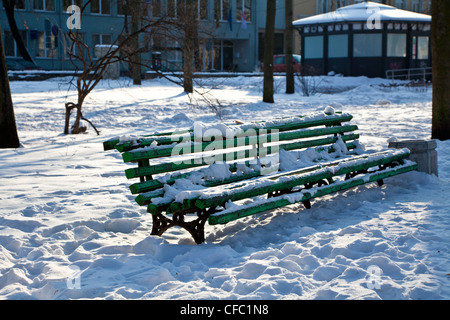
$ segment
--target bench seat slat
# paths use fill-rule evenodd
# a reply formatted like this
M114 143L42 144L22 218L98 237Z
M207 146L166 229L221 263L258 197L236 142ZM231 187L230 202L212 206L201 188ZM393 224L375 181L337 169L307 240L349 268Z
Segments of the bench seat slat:
M417 164L409 162L408 164L402 165L391 169L387 169L381 172L377 172L360 177L355 177L340 183L335 183L317 188L313 191L305 190L299 193L301 196L284 195L265 200L264 202L257 202L241 207L237 207L233 210L224 210L223 212L219 212L210 216L208 221L210 225L225 224L231 221L251 215L283 207L291 204L303 202L314 198L337 192L361 185L372 182L374 182L393 176L415 170L417 170Z
M159 188L163 188L165 184L171 185L179 179L189 179L191 175L191 172L180 174L174 174L168 179L163 182L158 181L157 179L136 183L130 185L130 190L132 194L146 193L150 191L155 190ZM234 175L228 179L222 181L214 179L212 180L206 180L201 184L207 187L210 187L252 178L254 176L258 176L262 174L257 173L253 173L248 175L243 174L239 176ZM335 148L332 146L326 148L324 147L319 147L315 148L315 151L318 155L322 152L330 153L335 152ZM236 172L237 169L236 164L230 164L229 167L230 172ZM347 143L346 146L347 150L355 149L356 145L352 143ZM249 167L253 164L254 160L250 161L245 161L242 165ZM349 150L348 155L354 155L355 153ZM198 173L198 171L194 171L194 174ZM319 158L316 160L320 160L320 156Z
M359 171L405 159L409 156L409 150L402 150L394 152L384 152L367 156L340 162L339 164L328 164L321 166L316 166L314 170L309 171L295 170L299 173L290 173L280 174L242 183L242 185L230 184L224 187L208 189L201 197L196 196L186 199L181 203L175 202L171 204L169 213L177 212L179 210L185 210L193 206L199 209L203 209L225 205L228 200L236 201L278 191L288 190L309 183L316 183L322 180L330 179L337 176ZM184 192L189 194L189 191Z

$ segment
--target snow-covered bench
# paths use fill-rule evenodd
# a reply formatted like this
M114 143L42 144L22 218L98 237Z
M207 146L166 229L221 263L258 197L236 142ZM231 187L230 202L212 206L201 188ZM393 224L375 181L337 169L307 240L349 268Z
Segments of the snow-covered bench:
M132 193L137 195L136 202L142 206L146 206L153 219L152 235L161 235L168 229L175 226L181 227L189 231L197 244L204 242L204 226L207 221L212 225L223 224L244 217L296 203L303 203L306 208L311 208L311 199L375 181L381 186L385 178L417 169L417 165L407 159L410 154L409 149L391 150L373 153L364 152L358 140L357 126L349 124L353 116L327 108L326 112L253 123L223 123L211 126L197 125L190 129L176 132L165 132L139 137L122 137L104 141L104 150L116 149L121 152L124 161L135 166L125 170L127 179L139 179L129 187Z

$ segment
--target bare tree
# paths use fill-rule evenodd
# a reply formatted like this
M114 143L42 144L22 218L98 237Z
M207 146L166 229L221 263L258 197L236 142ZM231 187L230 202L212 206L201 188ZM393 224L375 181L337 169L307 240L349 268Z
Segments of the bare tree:
M450 46L448 45L450 40L450 26L448 22L450 18L450 1L446 0L433 0L431 5L432 23L431 39L432 53L433 100L432 115L432 138L436 139L445 140L450 139L450 62L449 58L450 54Z
M163 19L145 21L140 27L125 36L125 27L104 55L100 57L93 57L90 49L85 42L78 29L74 32L69 32L68 36L71 41L71 46L68 53L73 64L77 67L77 62L82 65L79 75L76 78L77 98L77 102L67 102L65 105L66 111L64 131L65 134L76 134L85 132L87 128L82 125L82 120L86 121L93 127L97 134L100 133L91 121L84 117L82 111L83 104L86 98L90 93L102 79L107 69L112 63L116 63L122 61L137 65L140 68L142 64L132 57L138 54L139 48L136 49L136 40L141 34L155 32L166 22ZM72 126L70 126L71 115L74 110L76 111L75 120ZM88 0L81 10L81 17L83 17L83 13L88 4L92 1Z
M145 33L146 37L151 39L160 46L160 39L169 40L173 43L181 43L184 61L183 68L184 74L178 78L170 77L160 70L155 70L161 76L183 87L185 92L196 94L188 97L192 102L198 97L209 106L221 109L221 103L207 91L194 90L193 81L193 72L198 63L194 63L198 54L199 34L197 16L198 0L192 0L178 1L178 14L175 20L173 15L162 14L157 18L142 16L146 4L145 0L128 0L127 2L124 28L105 55L101 57L92 57L90 48L86 45L78 31L68 33L72 44L68 53L74 65L81 64L80 74L76 78L76 86L78 93L76 101L66 103L66 115L64 132L75 134L84 132L87 128L82 125L82 120L88 122L99 135L99 132L92 122L83 116L82 107L85 100L88 95L102 79L109 65L120 61L128 63L133 71L132 76L135 84L140 83L140 73L141 67L151 68L148 61L140 60L139 36ZM72 111L76 111L75 120L72 126L70 126ZM127 13L131 13L131 29L127 22ZM86 7L92 0L88 0L81 10L81 18ZM138 16L133 12L141 12ZM164 49L162 46L157 49Z
M17 131L14 112L10 89L5 57L3 45L2 33L0 28L0 148L16 148L20 147L20 144Z
M264 52L264 74L263 97L263 102L274 103L273 67L274 41L274 35L276 7L276 0L267 0L267 5L266 22L264 44L265 45Z

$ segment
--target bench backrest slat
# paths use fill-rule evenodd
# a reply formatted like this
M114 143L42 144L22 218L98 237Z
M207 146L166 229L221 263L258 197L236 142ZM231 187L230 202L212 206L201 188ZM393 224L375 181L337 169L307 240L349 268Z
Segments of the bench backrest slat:
M199 158L191 158L180 161L180 160L148 166L127 169L125 172L128 179L164 173L209 165L216 162L220 159L221 160L231 159L236 160L245 159L255 155L255 150L243 150L206 156ZM273 154L278 150L283 149L287 151L336 143L339 138L337 137L330 137L313 140L294 142L276 146L259 148L259 151L265 149L264 155ZM351 134L340 137L344 142L359 139L359 134ZM357 147L354 145L349 145L347 149L351 149Z
M338 113L333 115L329 115L325 117L307 117L303 116L289 117L288 119L292 120L293 119L298 121L282 122L283 118L277 121L281 123L271 123L264 125L265 121L254 122L247 124L233 124L228 127L232 128L234 127L243 128L244 134L248 136L248 131L258 134L260 130L264 129L268 131L277 130L280 132L325 125L323 126L334 126L342 123L351 121L354 116L347 114L342 114ZM118 151L123 152L132 150L138 148L149 146L156 141L157 145L170 144L174 142L180 142L188 136L192 142L194 139L194 129L191 128L186 130L170 132L166 132L144 136L140 138L132 139L128 141L122 141L118 138L111 139L103 143L105 151L116 148ZM207 140L208 136L203 138ZM239 130L234 131L239 132Z
M334 134L341 134L358 130L358 127L354 125L349 125L347 126L342 126L305 130L306 129L271 134L248 136L231 139L224 139L220 141L207 141L200 144L197 144L191 140L187 143L180 145L165 145L159 148L145 147L122 153L122 155L124 162L137 162L144 159L152 159L165 157L169 157L173 155L178 155L225 149L248 146L257 144L299 139Z

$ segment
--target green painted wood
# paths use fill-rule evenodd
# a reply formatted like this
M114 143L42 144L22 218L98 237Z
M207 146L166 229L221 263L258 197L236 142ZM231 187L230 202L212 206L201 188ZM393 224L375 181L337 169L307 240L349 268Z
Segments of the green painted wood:
M146 193L140 194L135 198L135 201L141 206L148 205L153 198L156 198L164 196L164 191L163 189L159 189L157 190L151 191Z
M155 133L148 135L144 135L138 139L139 141L137 145L131 142L123 141L121 144L119 138L114 138L104 142L103 145L105 151L117 148L120 152L128 151L133 149L151 145L154 140L162 137L160 136L167 136L162 139L160 144L164 144L168 143L167 138L182 134L189 133L191 134L191 140L193 140L193 128L172 132L165 132ZM340 125L341 123L350 121L354 117L347 114L337 113L333 115L328 115L328 117L324 119L310 120L289 123L281 125L268 126L260 129L272 130L286 131L312 127L321 125L330 126ZM254 130L258 135L260 130L258 125L267 121L258 121L256 122L252 122L254 126L248 128ZM302 118L307 117L301 115L295 117ZM281 120L287 117L281 118L279 119ZM241 125L237 123L233 125Z
M184 178L189 178L191 174L190 172L182 174L176 175L173 176L164 183L162 183L157 180L151 180L137 183L130 185L130 191L134 194L142 193L151 191L156 189L161 188L166 184L172 185L176 180ZM212 186L234 182L251 178L251 177L246 175L238 176L234 176L229 179L225 180L224 183L220 183L220 181L215 180L207 181L202 185L208 186ZM334 152L334 148L331 146L329 147L320 147L315 150L318 152L323 152L325 151L329 153ZM356 145L352 143L345 143L348 150L356 149ZM231 163L229 169L232 173L236 171L236 165ZM248 167L251 165L250 161L246 161L242 163ZM353 154L350 151L349 155Z
M213 163L218 159L218 155L215 155L197 159L190 158L180 163L171 162L149 166L151 167L132 168L125 170L126 177L129 179L151 175L175 171L192 168L209 165ZM324 138L306 141L302 141L280 145L278 149L293 150L332 144L337 142L338 137L327 137L329 138ZM232 159L236 160L248 158L254 156L254 150L246 150L244 151L236 151L225 153L223 153L223 159ZM359 134L350 134L341 137L344 142L355 140L359 138ZM266 154L274 153L278 151L276 147L259 148L261 149L266 149ZM349 145L348 148L355 148L355 145Z
M180 143L187 140L190 140L192 135L188 132L182 134L174 134L171 136L166 136L147 138L139 140L139 143L137 144L128 141L123 143L118 144L114 147L120 152L125 152L133 150L139 148L150 146L155 142L158 146L165 145L170 145L176 143Z
M285 191L303 185L310 183L316 183L322 180L327 180L337 176L359 171L405 159L409 156L409 152L395 155L373 160L369 157L363 162L361 161L354 165L350 165L338 168L331 169L339 164L322 166L324 167L317 166L315 171L306 171L295 170L299 173L281 174L267 177L262 181L274 181L271 184L265 183L260 187L257 186L249 190L243 190L239 187L246 187L247 183L234 187L232 185L222 188L226 194L222 194L205 199L200 199L196 197L184 200L181 206L177 203L170 206L171 213L190 208L194 206L199 209L203 209L220 206L224 206L227 201L236 201L257 196L271 193L275 191ZM288 176L294 177L288 181L284 180L277 182L280 178ZM339 165L346 164L343 160ZM346 162L351 163L351 161Z
M156 205L152 203L149 203L147 207L147 212L151 213L152 214L159 214L164 212L167 211L168 207L169 207L170 203L161 203Z
M125 141L121 143L119 138L114 138L103 142L104 151L113 150L113 149L117 149L118 145L122 145L120 144L126 145L130 147L131 149L140 147L139 143L135 146L133 142L129 141ZM151 141L153 141L152 136L156 139L160 138L162 136L168 136L179 135L187 133L192 132L192 130L179 130L181 131L167 132L162 132L158 133L158 132L148 135L145 135L141 137L145 137ZM125 149L128 148L124 146L123 148Z
M165 184L172 185L177 180L183 178L189 178L190 173L186 173L172 178L163 183L156 180L151 180L129 186L133 194L142 193L135 198L136 202L141 206L150 204L150 203L153 198L161 197L165 194L163 190L155 190L163 188ZM250 180L261 176L261 172L257 171L248 173L234 174L229 178L222 180L214 180L216 179L205 180L201 185L208 187L213 187L222 185L226 185L237 182ZM279 174L273 176L272 180L280 177L310 172L324 167L322 165L318 165L316 166L310 167ZM236 166L231 164L229 169L232 173L236 171ZM343 160L329 163L329 167L342 162ZM249 160L244 164L248 167L250 164ZM147 187L152 189L140 192Z
M206 187L211 187L233 183L239 181L248 180L262 175L258 172L253 172L246 174L238 175L234 175L227 179L223 180L206 180L202 185ZM140 194L134 199L138 204L142 206L144 205L148 205L153 198L161 197L164 195L164 191L161 189L156 190Z
M173 155L183 155L208 151L214 151L259 144L306 138L336 134L342 134L355 131L359 128L353 124L348 126L340 126L307 130L283 132L274 134L258 135L248 136L231 139L225 139L218 141L208 141L201 143L196 143L192 140L186 140L191 144L188 146L178 146L168 145L162 148L149 149L140 151L137 149L130 152L124 152L122 155L124 162L136 162L145 159L152 159L156 158L169 157Z
M213 225L220 224L225 224L232 221L248 216L270 210L283 207L294 203L298 203L329 194L334 193L354 187L364 184L374 182L396 175L415 170L417 170L417 164L412 165L399 167L400 168L388 169L376 174L371 174L367 180L365 177L356 177L348 180L342 183L336 183L318 188L315 193L304 192L302 197L296 201L292 202L282 196L274 198L270 201L252 206L246 206L236 211L232 211L225 214L216 214L209 217L209 224Z

